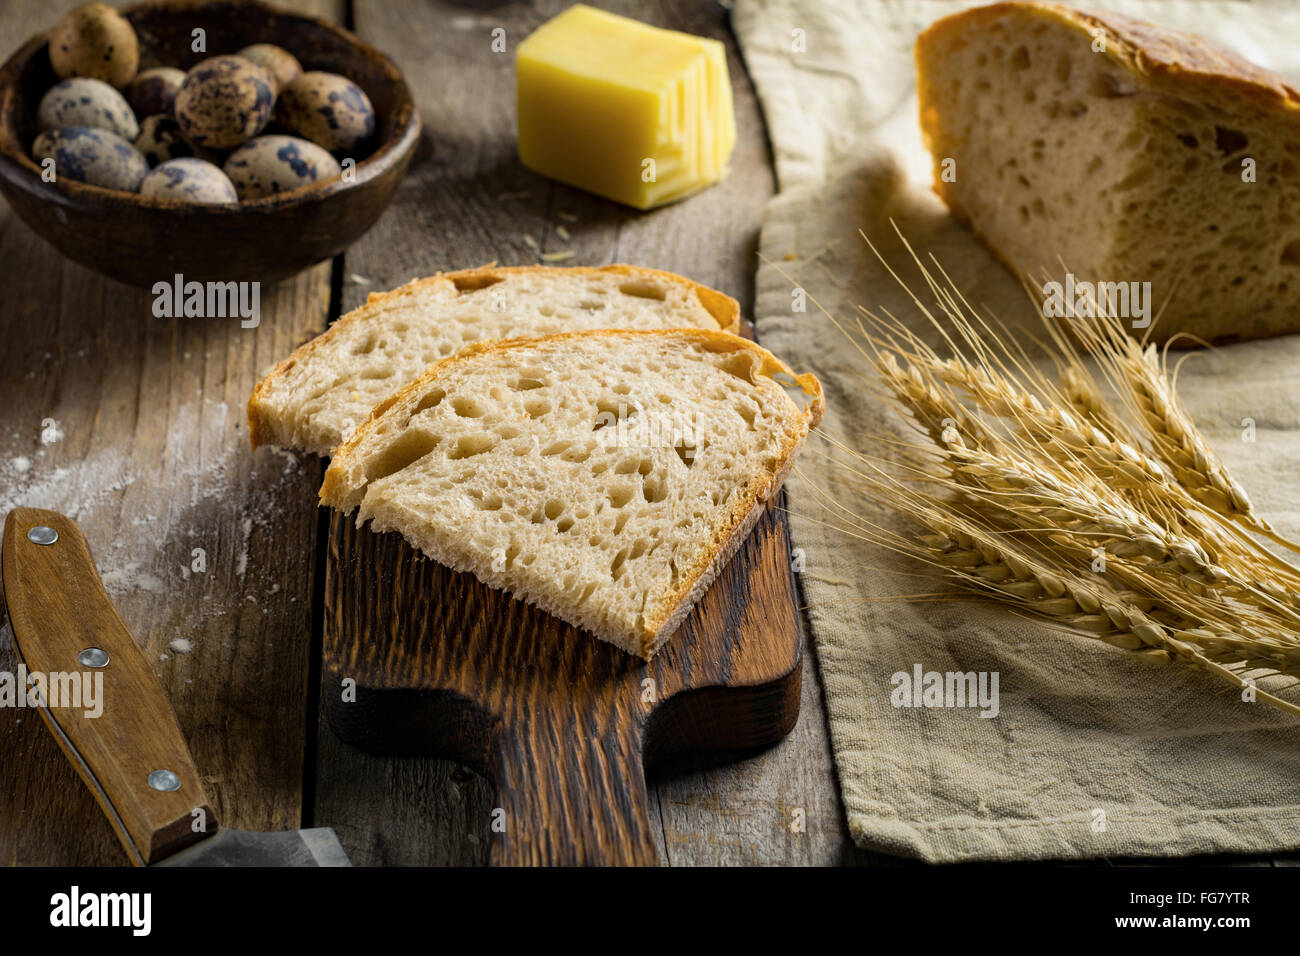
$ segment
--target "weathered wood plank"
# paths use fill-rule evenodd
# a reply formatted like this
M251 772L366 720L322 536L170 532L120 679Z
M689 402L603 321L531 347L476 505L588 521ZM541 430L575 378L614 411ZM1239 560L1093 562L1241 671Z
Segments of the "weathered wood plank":
M260 372L327 322L330 288L328 263L261 293L261 327L243 330L238 319L159 319L152 316L152 295L99 277L59 257L4 207L0 209L0 260L6 264L0 299L5 344L0 353L0 512L22 503L68 512L81 524L120 614L151 660L171 699L219 817L237 827L282 828L300 825L316 518L314 500L321 469L266 450L254 455L248 448L243 405ZM0 763L7 781L0 789L0 862L23 864L122 864L125 859L94 802L33 712L0 709ZM23 0L0 9L0 32L8 53L32 33L50 26L76 0ZM0 671L16 668L7 628L0 632ZM317 12L342 9L339 1L288 4ZM206 572L190 571L196 547L206 552Z
M360 0L354 5L355 31L394 58L407 77L424 120L426 143L391 209L372 232L345 254L344 308L353 308L368 294L420 275L489 262L528 264L539 262L529 237L547 252L573 250L569 265L622 261L676 271L726 291L750 309L760 213L774 188L766 137L759 110L720 5L692 2L620 2L601 6L663 26L726 40L740 135L729 180L683 203L642 214L539 177L519 165L514 146L514 49L526 34L567 5L557 0L489 9L448 3L397 4ZM763 756L736 765L665 781L653 787L659 857L670 863L817 863L841 860L847 853L821 699L809 653L799 723L789 739ZM334 825L357 863L484 863L492 799L487 782L443 760L376 758L345 747L321 727L316 820ZM507 52L492 52L492 30L505 29ZM805 810L806 832L790 832L796 807Z

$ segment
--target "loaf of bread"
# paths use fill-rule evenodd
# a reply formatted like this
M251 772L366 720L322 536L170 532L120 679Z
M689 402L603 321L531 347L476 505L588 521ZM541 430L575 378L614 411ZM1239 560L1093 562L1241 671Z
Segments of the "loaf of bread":
M1008 267L1042 290L1048 278L1063 281L1067 272L1083 283L1151 283L1147 315L1132 303L1111 310L1141 330L1168 299L1168 306L1150 334L1158 341L1184 331L1214 342L1300 331L1300 94L1277 76L1193 38L1124 17L1032 3L998 3L943 18L921 34L916 46L921 124L934 161L936 189L956 216L967 222Z
M252 445L271 444L327 455L367 418L376 404L418 376L428 365L478 341L602 328L659 329L689 327L735 332L739 323L739 304L724 294L669 273L623 265L599 268L565 267L479 268L416 280L390 292L371 295L366 304L339 319L333 326L286 358L254 389L247 410Z
M821 387L813 375L796 375L770 353L743 338L713 330L620 331L581 332L481 344L440 362L375 409L373 415L336 451L320 492L323 504L350 512L377 531L395 531L428 556L530 603L647 660L675 630L743 540L790 470L796 451L825 410ZM785 388L798 387L807 395L802 410Z

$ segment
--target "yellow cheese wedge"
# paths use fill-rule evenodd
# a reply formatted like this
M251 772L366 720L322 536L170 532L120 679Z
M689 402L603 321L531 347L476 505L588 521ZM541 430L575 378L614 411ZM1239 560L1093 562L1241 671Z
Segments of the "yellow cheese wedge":
M737 135L724 47L719 41L657 28L579 4L550 20L523 41L517 51L518 148L522 163L543 175L643 210L682 198L724 177Z

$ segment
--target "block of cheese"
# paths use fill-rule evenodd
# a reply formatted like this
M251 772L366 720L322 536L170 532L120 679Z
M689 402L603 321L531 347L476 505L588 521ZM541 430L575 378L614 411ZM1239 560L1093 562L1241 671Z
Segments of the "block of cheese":
M662 29L578 4L543 25L521 43L517 53L518 149L523 164L544 175L642 210L677 200L723 178L736 138L732 93L723 44L718 41Z

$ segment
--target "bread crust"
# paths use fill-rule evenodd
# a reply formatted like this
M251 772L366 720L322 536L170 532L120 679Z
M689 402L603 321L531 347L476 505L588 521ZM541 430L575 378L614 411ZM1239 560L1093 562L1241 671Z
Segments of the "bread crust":
M500 267L493 264L415 279L387 292L371 293L364 304L341 317L320 335L314 337L278 363L254 388L246 407L250 443L253 448L273 442L275 437L263 410L266 397L279 380L301 361L355 324L364 322L379 314L394 300L414 294L426 287L443 282L473 287L480 282L485 286L494 278L506 275L528 273L621 275L631 278L653 278L690 288L701 304L726 332L739 332L741 318L739 303L726 294L671 272L624 264L614 264L598 267L529 266Z
M683 570L679 587L660 605L666 609L654 620L647 620L637 649L627 649L648 660L669 639L748 536L762 512L782 486L808 433L821 422L826 407L821 384L813 374L796 375L785 363L753 341L726 332L687 328L667 330L602 330L571 332L536 338L501 340L474 344L432 365L419 377L373 408L369 421L373 421L414 393L421 392L433 381L455 367L483 354L533 346L538 343L601 337L690 337L717 346L719 350L746 350L758 358L750 373L771 378L785 374L810 398L797 426L789 431L780 451L778 466L763 483L752 483L732 509L726 524L691 566ZM350 457L363 437L364 425L337 449L319 492L321 504L350 512L358 503L348 500L340 479L350 465ZM609 640L609 636L597 635L622 648L622 642ZM440 555L430 554L434 560L442 560Z
M753 501L748 511L725 537L721 545L715 548L704 571L699 574L687 593L677 592L677 601L643 647L640 656L649 661L660 647L669 640L738 550L743 546L765 509L772 504L787 478L799 451L806 437L806 433L797 438L783 455L783 464L774 475L768 493L748 495ZM810 424L808 430L817 426L824 411L824 399L817 413L817 421Z
M920 34L916 46L918 65L921 47L951 32L963 32L976 24L994 20L1008 13L1022 13L1055 20L1076 29L1091 41L1093 29L1101 29L1107 34L1106 54L1133 74L1147 79L1158 90L1186 95L1190 86L1201 91L1208 98L1224 106L1239 105L1243 99L1261 109L1275 113L1300 128L1300 93L1278 75L1212 45L1198 37L1118 14L1087 12L1053 4L1010 0L957 13L939 20ZM927 128L928 137L934 130Z

